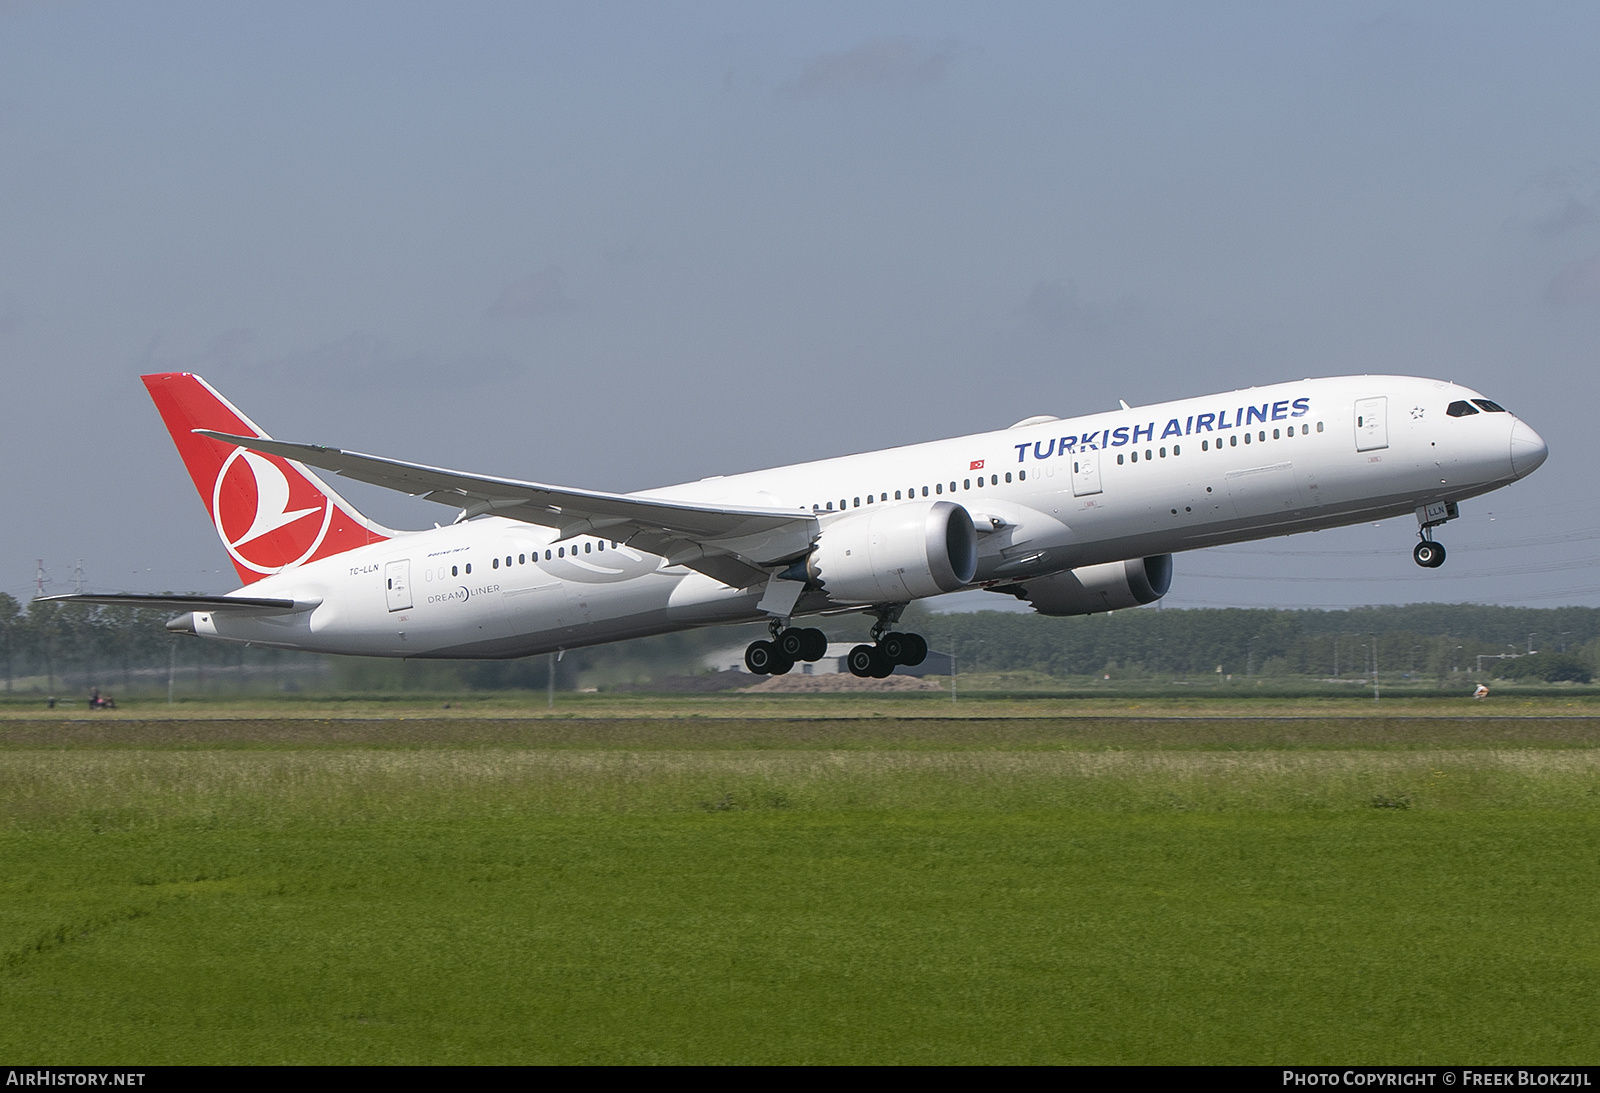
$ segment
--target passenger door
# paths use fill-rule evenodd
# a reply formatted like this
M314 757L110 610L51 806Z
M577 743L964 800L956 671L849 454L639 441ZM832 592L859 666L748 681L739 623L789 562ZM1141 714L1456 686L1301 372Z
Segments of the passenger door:
M413 602L409 579L409 560L389 561L385 566L385 582L388 610L392 612L412 609Z
M1374 397L1357 400L1355 404L1356 426L1356 451L1361 452L1388 448L1386 414L1386 397Z
M1100 466L1099 456L1103 453L1093 450L1075 454L1072 466L1072 474L1073 492L1075 496L1086 496L1102 493Z

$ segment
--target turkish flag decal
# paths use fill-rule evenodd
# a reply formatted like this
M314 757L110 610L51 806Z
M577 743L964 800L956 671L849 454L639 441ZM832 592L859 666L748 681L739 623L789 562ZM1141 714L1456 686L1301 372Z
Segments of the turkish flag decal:
M980 470L984 468L984 460L976 460L970 462L969 470Z

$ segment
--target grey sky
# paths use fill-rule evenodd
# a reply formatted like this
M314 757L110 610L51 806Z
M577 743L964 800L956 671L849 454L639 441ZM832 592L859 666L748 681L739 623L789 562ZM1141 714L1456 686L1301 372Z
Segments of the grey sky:
M1530 481L1476 502L1442 533L1452 557L1436 574L1410 563L1410 520L1182 557L1171 604L1327 605L1428 600L1600 605L1593 418L1600 333L1599 9L1591 5L437 5L119 5L0 3L0 454L10 471L0 492L0 590L29 594L36 557L63 591L80 556L92 588L225 590L233 575L136 375L145 370L197 370L275 435L551 482L620 490L1003 426L1033 413L1070 414L1310 375L1392 371L1480 386L1536 425L1553 455ZM352 499L401 527L451 518L450 510L352 488Z

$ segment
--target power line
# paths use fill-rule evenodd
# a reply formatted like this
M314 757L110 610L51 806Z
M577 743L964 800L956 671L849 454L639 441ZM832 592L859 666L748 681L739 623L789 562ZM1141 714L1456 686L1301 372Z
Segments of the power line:
M1198 572L1184 570L1181 575L1188 577L1225 580L1262 581L1293 583L1349 583L1356 580L1366 583L1411 583L1419 580L1419 575L1397 576L1278 576L1254 574L1229 574ZM1581 569L1600 569L1600 557L1498 569L1484 572L1429 575L1426 579L1432 582L1462 580L1489 579Z
M1588 529L1583 531L1511 540L1491 544L1469 545L1449 548L1452 554L1497 550L1516 549L1600 539L1600 529ZM1229 554L1253 556L1309 557L1371 557L1373 550L1262 550L1243 548L1216 547L1206 549L1206 554Z

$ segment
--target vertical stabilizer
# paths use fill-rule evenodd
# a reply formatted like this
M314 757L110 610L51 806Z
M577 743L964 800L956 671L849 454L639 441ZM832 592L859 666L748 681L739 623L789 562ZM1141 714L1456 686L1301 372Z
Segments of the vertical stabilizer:
M251 451L193 433L197 428L264 438L268 436L200 377L185 372L141 376L173 440L242 581L247 584L288 568L393 537L394 533L367 519L297 461Z

